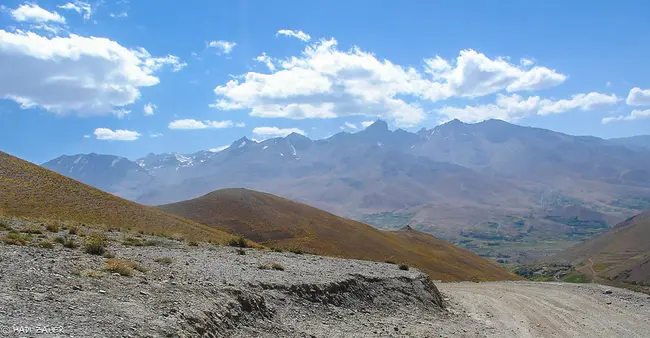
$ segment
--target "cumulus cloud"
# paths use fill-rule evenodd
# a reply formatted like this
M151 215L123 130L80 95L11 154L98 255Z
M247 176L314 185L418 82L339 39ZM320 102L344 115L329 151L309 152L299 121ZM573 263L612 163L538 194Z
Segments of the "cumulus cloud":
M354 124L346 121L345 123L344 121L344 127L348 128L349 129L358 129L358 127Z
M208 47L217 49L218 50L217 54L227 54L231 53L233 49L237 44L238 43L221 40L217 40L219 41L212 41L208 43Z
M123 118L131 113L131 110L121 109L115 109L113 112L113 113L118 119L122 119Z
M307 34L300 30L291 30L283 29L278 31L277 30L276 36L282 35L285 36L294 37L302 41L306 42L310 40L311 36Z
M263 126L265 127L257 127L252 130L253 134L266 138L275 137L283 137L288 135L292 133L296 133L302 135L307 135L303 130L296 128L281 128L273 126L274 127Z
M615 104L619 99L613 94L610 95L592 92L587 94L580 94L574 95L569 99L556 100L543 99L538 96L534 96L525 98L517 94L508 95L498 94L495 103L482 105L459 107L452 107L446 106L437 111L447 119L458 119L467 122L475 122L493 118L509 121L516 121L524 117L532 115L544 115L561 113L573 110L590 111L607 106Z
M637 106L646 106L650 105L650 89L643 89L636 87L631 89L627 97L626 102L628 105Z
M362 127L365 128L366 128L373 124L376 121L369 120L367 121L365 121L361 122Z
M529 67L535 64L535 60L534 59L522 58L520 60L520 64L525 67Z
M146 105L145 103L143 110L145 115L149 116L154 115L154 113L157 108L157 107L155 104L151 103L147 103Z
M173 54L163 57L153 57L144 48L128 49L109 39L97 37L84 37L72 34L67 37L44 37L32 32L9 32L0 29L0 72L6 78L13 81L0 81L0 98L9 99L18 103L23 109L37 107L59 114L75 112L79 115L105 115L113 113L116 107L122 107L135 102L140 96L140 88L156 85L161 81L155 74L163 68L168 67L175 71L182 69L186 64Z
M9 11L10 13L16 21L25 22L34 22L39 23L52 22L61 24L65 23L65 18L56 12L51 12L44 9L35 4L31 3L25 3L17 8Z
M631 115L621 115L614 117L607 117L602 119L602 124L607 124L611 122L618 121L630 121L637 120L646 119L650 118L650 109L645 109L647 110L634 110L629 114Z
M126 141L133 141L138 139L142 135L135 131L123 130L119 129L114 131L110 129L106 128L98 128L94 130L94 134L98 140Z
M236 77L225 84L214 88L218 99L210 106L222 110L247 109L252 117L279 117L296 119L317 118L321 119L355 115L392 119L399 126L413 126L424 120L427 115L419 100L434 102L454 97L479 97L503 91L512 92L537 90L558 85L566 80L566 76L546 67L537 66L526 68L508 63L505 58L490 59L485 55L472 50L463 50L454 61L448 61L438 56L424 60L424 71L419 71L414 68L397 65L388 60L381 60L357 47L344 51L339 50L335 39L319 41L305 47L301 55L288 58L278 63L278 70L269 74L250 72Z
M271 72L275 71L276 69L275 65L273 63L272 59L264 53L262 53L262 55L256 57L254 60L261 63L264 63Z
M150 138L156 138L161 137L164 135L161 133L151 133L149 134Z
M80 1L75 1L73 2L69 2L63 5L56 6L58 7L58 8L66 10L70 10L74 11L83 16L83 20L89 20L92 14L92 8L90 4L86 2Z
M169 129L185 130L206 129L220 129L234 127L243 127L246 125L243 123L234 123L230 120L220 121L212 121L208 120L202 121L191 119L182 119L180 120L175 120L169 123L168 126Z

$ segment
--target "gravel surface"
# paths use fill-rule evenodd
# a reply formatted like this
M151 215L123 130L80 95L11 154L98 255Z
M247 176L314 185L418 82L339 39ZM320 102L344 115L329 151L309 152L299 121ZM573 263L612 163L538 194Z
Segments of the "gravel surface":
M243 249L205 244L193 245L169 239L116 232L109 232L108 252L118 258L138 264L140 269L128 277L106 269L111 258L85 253L83 247L70 249L56 242L52 248L41 248L38 243L66 235L81 245L85 239L62 230L56 233L47 232L42 225L10 222L9 226L23 234L27 228L41 227L43 234L32 234L25 246L4 243L9 230L0 231L0 303L0 337L342 337L650 337L650 298L646 295L604 286L557 283L513 282L476 283L434 283L416 269L402 270L393 264L331 258L255 249ZM150 246L123 245L128 239L140 243L149 241ZM40 334L45 329L50 335ZM93 230L83 229L86 234Z
M499 282L477 283L462 282L464 283L437 283L438 287L448 301L448 311L466 316L468 327L476 328L485 327L485 331L477 336L512 337L650 337L650 296L632 291L595 284L575 284L556 282Z

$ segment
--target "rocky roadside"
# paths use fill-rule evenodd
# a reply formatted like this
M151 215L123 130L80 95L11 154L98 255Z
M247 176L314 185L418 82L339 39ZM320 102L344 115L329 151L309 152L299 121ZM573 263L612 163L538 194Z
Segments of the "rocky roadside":
M5 336L44 336L34 333L39 328L55 328L51 336L96 337L275 337L420 337L449 336L466 330L462 323L463 317L445 310L440 293L426 275L414 269L404 270L393 264L331 258L304 254L181 242L176 240L136 234L109 232L107 250L104 256L86 253L82 245L93 229L76 230L76 235L67 230L47 231L45 225L14 222L9 227L13 229L13 238L24 234L25 243L0 241L0 328ZM76 242L79 247L71 249L60 237ZM6 228L0 234L5 240L9 232Z

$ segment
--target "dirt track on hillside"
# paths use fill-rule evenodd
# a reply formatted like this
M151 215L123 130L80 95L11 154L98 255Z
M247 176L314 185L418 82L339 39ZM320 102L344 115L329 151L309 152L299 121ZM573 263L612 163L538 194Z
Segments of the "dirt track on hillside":
M622 289L608 287L596 284L575 284L552 282L510 282L476 283L437 283L438 287L448 301L450 311L467 316L468 320L467 333L480 332L479 336L520 337L650 337L650 296ZM605 290L611 290L612 294L605 294Z

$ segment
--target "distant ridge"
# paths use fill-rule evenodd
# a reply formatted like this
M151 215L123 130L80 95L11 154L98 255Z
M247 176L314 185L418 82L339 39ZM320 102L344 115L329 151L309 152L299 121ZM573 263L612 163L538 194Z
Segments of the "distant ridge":
M196 199L160 206L162 210L226 231L240 234L270 247L291 250L297 249L318 254L349 258L402 263L418 268L428 273L432 278L449 281L458 280L509 280L518 278L502 268L468 251L424 233L409 228L398 231L382 231L363 223L339 217L325 211L269 194L245 189L224 189L207 194Z

